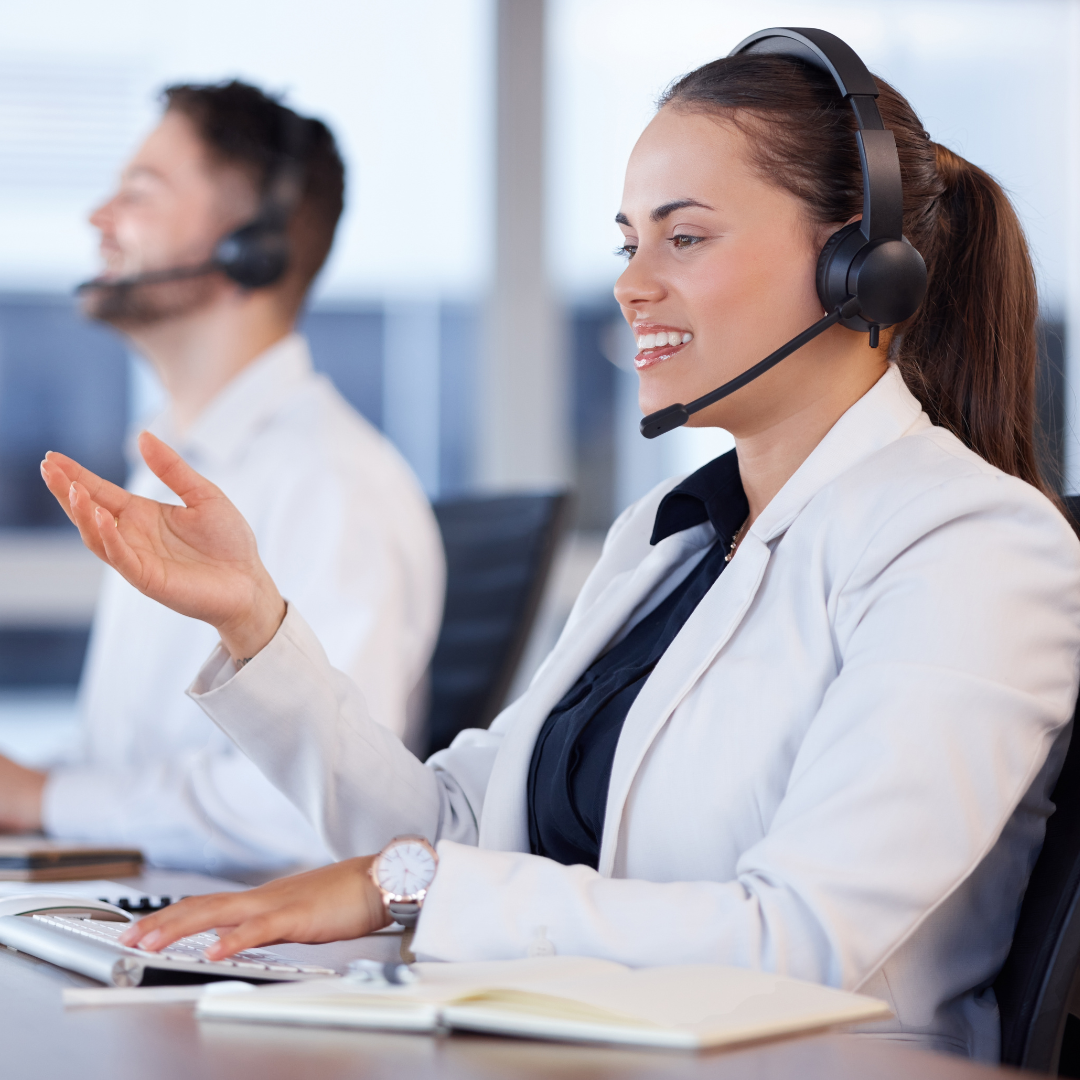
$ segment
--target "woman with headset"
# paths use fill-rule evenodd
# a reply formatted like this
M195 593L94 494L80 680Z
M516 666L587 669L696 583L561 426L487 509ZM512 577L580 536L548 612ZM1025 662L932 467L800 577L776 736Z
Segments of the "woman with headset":
M1021 227L1004 193L987 174L931 140L907 102L836 39L819 31L769 31L675 83L633 151L618 219L628 262L615 293L636 336L643 410L667 410L725 384L690 421L729 429L737 449L688 477L663 484L619 517L559 641L527 691L485 731L468 731L424 765L367 716L360 691L329 665L317 641L262 568L248 527L226 498L149 435L140 444L149 465L186 503L181 509L135 499L53 453L42 474L93 550L149 596L218 628L222 643L190 690L207 712L320 827L341 863L247 892L187 900L141 922L127 936L152 950L208 926L226 927L213 957L276 940L321 941L364 935L395 918L415 928L415 952L446 960L510 958L552 949L641 965L707 961L762 968L884 997L897 1016L877 1031L984 1058L997 1056L998 1024L991 983L1007 952L1028 875L1039 848L1077 694L1080 641L1080 545L1042 486L1033 446L1036 286ZM792 337L801 346L781 365L730 386L761 357Z

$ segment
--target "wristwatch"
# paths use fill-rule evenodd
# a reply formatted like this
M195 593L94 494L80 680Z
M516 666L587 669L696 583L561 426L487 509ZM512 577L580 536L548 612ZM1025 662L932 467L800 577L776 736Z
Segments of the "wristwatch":
M438 863L438 854L427 840L419 836L406 835L392 839L376 857L369 870L370 876L381 893L388 912L397 922L408 928L415 927L427 892L435 875Z

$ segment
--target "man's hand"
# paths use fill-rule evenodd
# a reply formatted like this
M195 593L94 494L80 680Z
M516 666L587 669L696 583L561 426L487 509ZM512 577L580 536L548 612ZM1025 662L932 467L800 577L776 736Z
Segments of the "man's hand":
M0 756L0 832L26 832L40 830L42 823L42 793L47 777L47 773L21 766L5 757Z
M374 856L346 860L320 869L281 879L244 892L215 894L185 899L141 920L126 930L120 940L125 944L156 952L180 938L216 927L220 940L205 951L210 960L220 960L244 949L284 942L319 943L357 938L390 924L380 893L368 874Z
M63 455L50 451L40 466L44 481L79 531L86 546L145 595L183 614L214 625L234 659L251 658L273 638L285 615L285 603L258 556L254 535L244 518L220 490L189 467L172 449L145 431L139 439L140 451L151 470L184 501L181 507L138 497L104 480Z

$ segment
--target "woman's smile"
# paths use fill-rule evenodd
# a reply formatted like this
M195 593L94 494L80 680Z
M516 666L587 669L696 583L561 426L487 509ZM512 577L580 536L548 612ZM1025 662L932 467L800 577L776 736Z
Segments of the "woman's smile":
M693 340L693 333L681 329L644 322L634 322L633 329L638 352L634 359L635 367L640 370L667 359L679 352Z

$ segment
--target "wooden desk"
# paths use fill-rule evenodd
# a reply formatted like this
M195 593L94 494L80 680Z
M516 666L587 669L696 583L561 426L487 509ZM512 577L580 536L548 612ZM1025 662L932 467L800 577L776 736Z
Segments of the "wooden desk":
M0 1074L7 1080L362 1080L501 1080L508 1077L586 1080L743 1080L864 1080L977 1080L1005 1074L950 1057L841 1035L824 1035L698 1055L571 1046L467 1035L432 1037L206 1021L197 1023L189 1004L65 1009L61 1002L62 987L96 985L82 977L0 947ZM335 967L358 955L387 958L398 948L394 937L376 936L357 943L287 948L296 957L317 957ZM140 882L144 891L168 894L203 891L214 886L211 879L153 872Z

